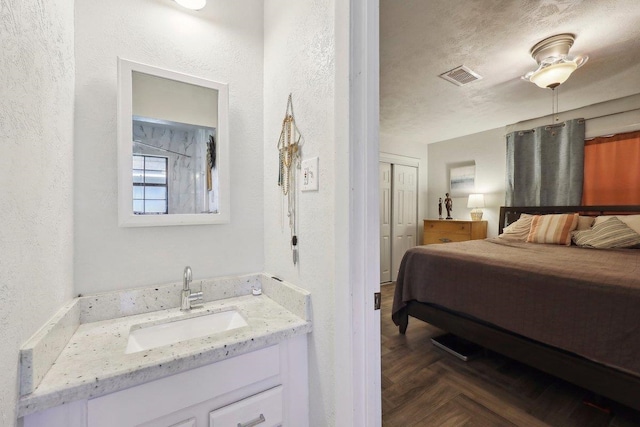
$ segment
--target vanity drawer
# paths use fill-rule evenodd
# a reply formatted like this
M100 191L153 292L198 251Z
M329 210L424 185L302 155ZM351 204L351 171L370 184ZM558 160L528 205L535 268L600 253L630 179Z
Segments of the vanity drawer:
M281 426L283 421L283 409L282 386L278 386L216 410L209 413L209 427L235 427L239 426L248 427L274 427Z

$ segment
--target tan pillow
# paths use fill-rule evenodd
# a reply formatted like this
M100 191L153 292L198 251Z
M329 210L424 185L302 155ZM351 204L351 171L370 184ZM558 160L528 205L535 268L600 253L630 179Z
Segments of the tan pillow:
M578 246L596 248L627 248L634 247L640 244L640 234L637 233L615 216L610 216L607 220L601 221L591 229L582 231L577 231L573 233L573 240Z
M527 238L527 242L536 243L542 243L567 245L571 245L571 232L577 228L579 214L560 214L536 215L532 220L530 232Z
M584 216L580 215L578 219L578 224L576 230L582 231L583 230L587 230L591 228L596 218L594 217L588 216Z
M640 234L640 215L602 215L595 218L594 226L602 222L603 222L612 217L616 217L637 233Z
M498 236L498 237L507 241L514 242L526 242L530 229L533 216L529 214L523 213L518 220L503 229L503 233Z

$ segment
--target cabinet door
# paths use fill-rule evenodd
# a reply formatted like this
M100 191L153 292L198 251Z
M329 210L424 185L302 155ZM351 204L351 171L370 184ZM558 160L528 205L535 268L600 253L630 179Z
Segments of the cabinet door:
M392 261L391 280L396 280L402 258L407 250L415 246L417 242L416 234L418 229L417 224L417 176L417 168L403 165L393 165L392 198L392 204L393 208L391 216L392 220Z
M380 204L380 283L391 281L392 250L391 249L392 244L391 233L391 214L392 210L391 205L391 163L380 162L379 166Z
M245 427L276 427L282 425L283 413L282 386L278 386L273 388L211 412L209 415L209 427L236 427L240 426Z

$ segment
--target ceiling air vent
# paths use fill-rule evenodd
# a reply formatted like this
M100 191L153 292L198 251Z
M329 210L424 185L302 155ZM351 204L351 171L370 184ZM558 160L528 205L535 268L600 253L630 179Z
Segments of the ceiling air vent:
M440 77L446 80L459 86L465 85L474 81L482 79L480 75L463 65L455 68L440 75Z

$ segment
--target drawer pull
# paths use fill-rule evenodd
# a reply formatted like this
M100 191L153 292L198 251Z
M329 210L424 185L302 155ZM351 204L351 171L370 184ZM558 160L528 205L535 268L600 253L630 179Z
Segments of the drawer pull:
M246 423L239 423L238 422L237 427L253 427L258 425L266 421L266 420L263 414L261 413L259 417L253 420Z
M439 240L444 243L448 243L451 242L451 239L447 238L440 238Z

